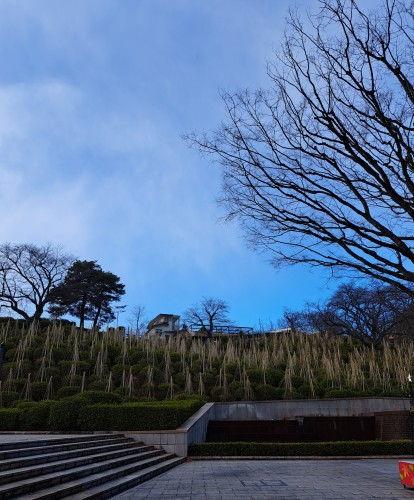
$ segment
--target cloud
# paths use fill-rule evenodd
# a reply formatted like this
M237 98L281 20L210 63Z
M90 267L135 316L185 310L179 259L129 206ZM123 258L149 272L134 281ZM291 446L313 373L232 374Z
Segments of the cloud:
M50 82L0 87L0 174L3 181L1 208L9 212L8 218L1 223L2 236L11 241L55 241L92 255L95 242L121 241L127 238L141 243L139 249L160 255L165 266L183 265L194 266L203 272L211 271L216 257L226 246L232 245L232 232L217 231L216 220L218 213L212 201L217 188L217 179L205 168L194 168L193 158L177 134L171 131L169 122L151 122L144 108L139 120L135 113L130 115L121 110L99 108L93 105L93 99L80 89L63 81ZM129 248L124 246L119 258L128 259Z
M248 304L249 290L263 290L260 274L270 269L246 251L237 226L217 223L222 213L215 203L220 183L220 170L212 167L184 144L180 137L183 132L208 130L217 126L224 117L218 89L234 90L268 84L264 61L270 56L280 34L281 11L280 2L242 0L235 2L180 0L156 0L149 2L102 0L59 2L52 0L5 0L0 3L0 154L0 230L2 241L62 244L70 252L84 259L97 259L103 268L119 274L127 285L127 304L144 302L154 309L176 310L192 303L204 294L236 296L239 303ZM267 277L266 290L272 280Z

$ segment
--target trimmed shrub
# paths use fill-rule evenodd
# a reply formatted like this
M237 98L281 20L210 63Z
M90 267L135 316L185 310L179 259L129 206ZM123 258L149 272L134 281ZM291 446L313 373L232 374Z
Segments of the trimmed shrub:
M407 391L395 389L395 390L382 391L378 393L378 396L385 397L407 397Z
M129 365L116 364L114 365L113 365L111 370L112 374L112 378L113 384L117 386L121 384L123 373L126 378L129 374Z
M251 383L262 384L263 384L264 375L263 370L255 368L250 368L246 370L247 377L248 376Z
M71 362L73 361L65 360L59 360L57 364L60 371L62 375L66 375L69 373L73 363Z
M19 416L19 410L16 408L11 408L7 409L0 409L0 431L13 431L17 429Z
M57 399L61 399L73 396L80 393L80 387L76 386L64 386L57 391Z
M13 402L19 400L20 396L19 393L15 392L11 392L7 393L3 391L0 395L0 397L1 407L6 408L7 408L11 407Z
M361 456L384 455L408 455L412 454L411 441L407 440L401 440L399 441L352 441L330 442L283 443L250 443L238 442L216 443L194 443L189 446L189 455L196 456L309 456Z
M207 401L207 399L199 395L193 394L182 393L177 395L173 398L176 401L198 401L202 403L204 405Z
M357 392L353 390L349 389L340 389L342 390L336 389L330 389L332 390L327 390L324 395L325 398L342 398L353 397L357 396Z
M149 430L162 430L175 429L181 425L203 405L203 400L194 400L135 403L129 403L121 405L91 405L82 407L79 412L78 425L79 430L86 431L107 431L114 430L123 431L128 430L132 431Z
M181 388L185 388L186 378L184 374L185 373L180 372L178 373L177 373L173 376L173 380L174 384L175 384Z
M62 376L62 382L63 386L78 386L80 387L82 380L82 376L80 375L64 375L66 376Z
M105 391L106 388L108 384L106 381L102 380L95 380L89 384L89 390L98 391Z
M51 408L55 404L58 402L54 401L48 401L44 401L19 403L18 407L19 413L19 430L46 430Z
M276 387L283 381L284 377L284 372L280 370L276 369L269 369L265 371L266 383L270 385L272 385Z
M159 399L165 399L169 393L171 389L171 385L169 384L162 383L158 385L156 392ZM174 394L179 388L177 385L173 384L173 388Z
M218 402L223 400L223 388L221 387L216 387L213 387L210 392L210 399L215 402Z
M112 392L100 391L84 391L84 392L74 396L75 399L81 402L85 401L88 404L121 404L122 400L122 397Z
M229 384L229 399L232 401L242 401L244 398L245 392L244 385L242 382L234 381Z
M280 392L277 388L272 386L268 384L260 384L256 385L254 390L257 400L273 400L280 399Z
M78 418L81 408L88 405L101 404L119 404L122 402L122 398L117 394L101 391L86 391L70 397L64 398L56 402L51 408L48 423L48 429L55 431L71 431L78 430L77 423Z
M31 391L32 399L35 401L40 401L44 399L48 384L45 382L33 382L31 385Z

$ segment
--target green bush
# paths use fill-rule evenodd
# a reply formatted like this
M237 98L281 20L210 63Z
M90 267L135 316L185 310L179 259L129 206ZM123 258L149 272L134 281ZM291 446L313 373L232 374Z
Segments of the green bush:
M17 400L19 400L20 396L19 393L15 392L10 392L6 393L1 391L0 396L0 407L4 408L8 408L11 407L13 402Z
M127 365L120 364L116 364L114 365L113 365L111 370L112 374L112 380L114 385L119 386L122 380L123 374L125 378L129 376L129 366Z
M273 400L280 399L280 390L277 390L279 389L268 384L259 384L257 385L256 385L254 390L256 397L257 400Z
M45 382L33 382L31 385L31 391L32 399L35 401L40 401L44 399L45 398L45 394L47 390L47 385L49 385Z
M242 401L244 398L245 393L244 384L238 381L234 381L229 384L229 400L234 401Z
M266 383L270 385L272 385L276 387L283 381L284 376L284 372L280 370L276 369L269 369L265 371Z
M80 393L80 387L76 386L64 386L57 391L57 399L61 399L69 397L77 394Z
M202 375L203 382L206 389L214 387L217 381L217 379L218 375L210 372L207 372Z
M349 389L330 389L332 390L327 390L324 395L325 398L341 398L356 397L357 395L356 391Z
M204 405L207 401L207 399L202 396L194 394L181 393L181 394L176 395L173 399L177 401L198 401Z
M160 399L165 399L169 394L171 389L171 385L169 384L162 383L158 385L157 390L157 397ZM177 385L173 384L173 388L174 394L179 388Z
M216 387L213 387L210 392L210 399L215 402L218 402L223 401L224 396L223 393L223 388L221 387Z
M186 378L184 374L185 373L180 372L178 373L176 373L173 377L174 384L175 384L181 388L185 388Z
M405 440L398 441L353 441L331 442L283 443L250 443L238 442L216 443L194 443L189 446L189 455L196 456L279 456L283 457L290 456L343 456L404 455L408 455L412 454L411 441Z
M52 355L55 362L56 364L57 362L65 360L65 359L67 355L67 351L65 348L59 347L54 347L52 350Z
M263 370L254 368L250 368L246 370L247 377L248 376L251 383L262 384L263 382L264 373Z
M95 380L89 384L89 390L98 391L105 391L106 388L108 384L109 383L103 380Z
M67 375L70 371L73 363L71 362L73 361L65 360L62 360L58 361L57 365L62 375Z
M66 376L62 376L62 382L63 386L79 386L80 388L82 381L82 376L80 375L64 375Z
M91 405L82 407L79 412L78 425L79 430L86 431L107 431L114 430L123 431L162 430L175 429L181 425L203 405L203 401L198 399L194 400L128 403L121 405Z
M86 391L70 397L64 398L56 402L51 408L48 423L48 428L53 431L73 431L78 430L77 423L78 418L81 408L88 405L111 404L119 404L122 402L122 398L118 394L101 391Z
M15 431L18 425L19 411L17 408L10 408L8 409L0 409L0 431Z
M34 430L47 430L47 425L50 413L51 407L58 402L54 401L48 401L33 402L22 402L18 404L19 416L19 430L31 431Z
M378 396L383 397L407 397L407 391L395 389L394 390L382 391L378 393Z
M128 355L129 361L129 362L132 366L141 361L145 354L144 350L141 348L136 347L132 347L129 351Z

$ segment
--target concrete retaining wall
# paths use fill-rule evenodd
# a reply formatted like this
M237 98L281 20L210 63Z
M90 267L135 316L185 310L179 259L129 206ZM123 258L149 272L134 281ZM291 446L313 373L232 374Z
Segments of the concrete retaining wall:
M215 403L215 419L248 420L282 420L288 418L294 418L298 416L347 416L372 415L377 412L398 411L409 410L409 398L342 398L344 399L300 400L285 400L258 402Z
M280 420L302 416L347 416L370 415L380 412L409 411L409 398L345 398L344 399L310 400L285 400L256 402L207 403L185 422L182 427L172 431L140 431L122 432L122 434L149 445L164 448L167 452L174 453L180 456L187 456L189 443L205 442L206 433L209 420L229 419L234 420Z
M204 442L206 437L208 422L215 419L215 403L207 403L185 422L183 426L173 431L140 431L122 432L122 434L128 437L132 437L134 440L165 449L168 453L174 453L179 456L187 456L189 443L198 442Z

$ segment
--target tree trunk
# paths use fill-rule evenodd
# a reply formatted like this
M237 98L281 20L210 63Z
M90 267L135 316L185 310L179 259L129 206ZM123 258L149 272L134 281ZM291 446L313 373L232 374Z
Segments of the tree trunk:
M97 309L94 319L93 324L93 329L95 330L96 327L98 322L101 310L101 306L100 305Z

